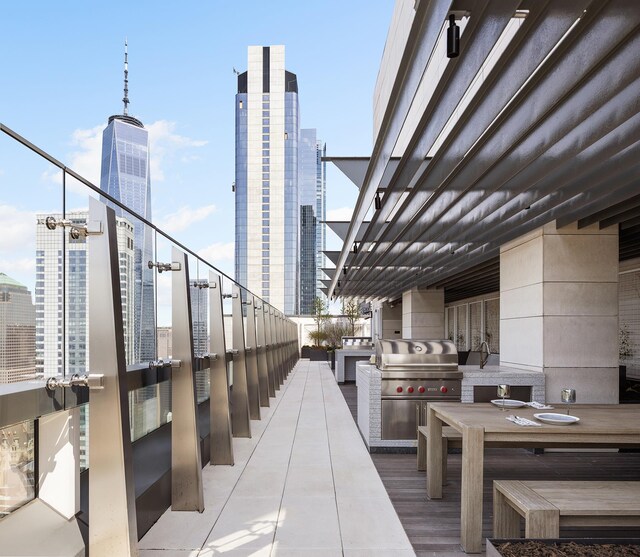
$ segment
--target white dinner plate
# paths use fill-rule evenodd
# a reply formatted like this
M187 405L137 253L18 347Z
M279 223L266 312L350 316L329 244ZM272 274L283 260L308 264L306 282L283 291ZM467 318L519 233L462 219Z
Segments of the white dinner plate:
M491 403L498 407L505 408L518 408L523 407L527 405L527 403L522 401L510 399L496 399L491 401Z
M580 418L571 415L555 413L537 413L533 416L542 422L554 425L570 425L579 422Z

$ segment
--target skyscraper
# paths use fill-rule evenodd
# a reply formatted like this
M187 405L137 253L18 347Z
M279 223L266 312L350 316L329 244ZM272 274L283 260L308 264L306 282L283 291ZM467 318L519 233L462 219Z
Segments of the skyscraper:
M84 237L73 240L61 230L51 231L45 225L46 216L62 219L62 214L37 214L36 243L35 331L36 371L43 373L47 376L90 371L87 316L88 310L87 288L89 276L87 261L89 245ZM125 344L126 363L133 363L134 353L134 311L132 296L134 289L134 227L127 219L117 218L116 220ZM66 218L79 227L87 225L88 211L66 212ZM65 296L67 304L62 304Z
M102 190L125 205L132 211L151 221L151 200L149 146L149 134L140 120L128 115L128 59L127 46L125 41L125 50L123 114L109 117L108 124L103 133L101 179L100 186ZM153 270L148 268L148 262L153 260L153 244L152 231L140 221L131 217L127 212L108 202L115 210L117 216L128 218L134 225L134 237L135 285L133 294L134 314L134 358L135 362L153 360L156 356L155 309L154 296L154 279Z
M11 383L33 378L35 371L35 310L31 295L27 287L3 273L0 273L0 383Z
M312 207L315 223L313 251L302 246L302 242L307 241L302 239L304 234L310 234L311 220L309 216L303 219L301 215L301 236L300 289L300 314L310 313L313 309L313 297L325 297L320 289L324 286L320 281L320 269L325 266L323 252L326 248L326 235L324 222L326 218L326 177L325 173L326 163L321 160L326 151L326 147L317 137L316 129L300 129L299 159L299 200L301 211L307 206ZM310 257L314 258L312 272L310 261Z
M287 314L297 314L299 305L298 294L299 230L298 173L299 110L297 76L285 69L285 46L251 46L248 50L248 70L238 75L238 89L236 97L236 226L235 258L236 280Z

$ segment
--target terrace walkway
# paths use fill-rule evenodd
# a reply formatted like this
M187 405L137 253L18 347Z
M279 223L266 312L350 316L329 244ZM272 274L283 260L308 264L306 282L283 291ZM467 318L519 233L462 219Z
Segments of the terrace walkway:
M252 439L234 438L235 466L206 466L203 472L205 513L167 511L140 542L140 557L211 557L217 555L240 556L352 557L413 556L414 552L352 418L350 412L327 364L300 360L268 409L263 408L262 421L252 421Z

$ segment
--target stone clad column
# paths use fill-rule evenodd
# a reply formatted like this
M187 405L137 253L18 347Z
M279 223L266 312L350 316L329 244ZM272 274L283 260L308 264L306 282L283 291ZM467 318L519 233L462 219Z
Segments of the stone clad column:
M415 287L402 294L402 338L407 339L445 339L444 314L444 289L433 289L421 290Z
M557 230L554 222L502 246L500 256L500 365L545 372L547 402L559 402L561 388L576 388L578 403L618 403L618 226L600 230L598 224L580 230L575 223Z

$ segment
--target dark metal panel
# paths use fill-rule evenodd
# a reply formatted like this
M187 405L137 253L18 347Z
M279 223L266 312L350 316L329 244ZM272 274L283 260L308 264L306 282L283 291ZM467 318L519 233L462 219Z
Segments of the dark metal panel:
M172 271L172 319L173 357L181 363L175 370L172 377L172 487L172 511L204 511L204 502L201 466L200 439L197 415L197 401L195 375L193 368L193 341L191 311L189 270L187 254L173 246L172 251L172 263L178 263L180 268Z

